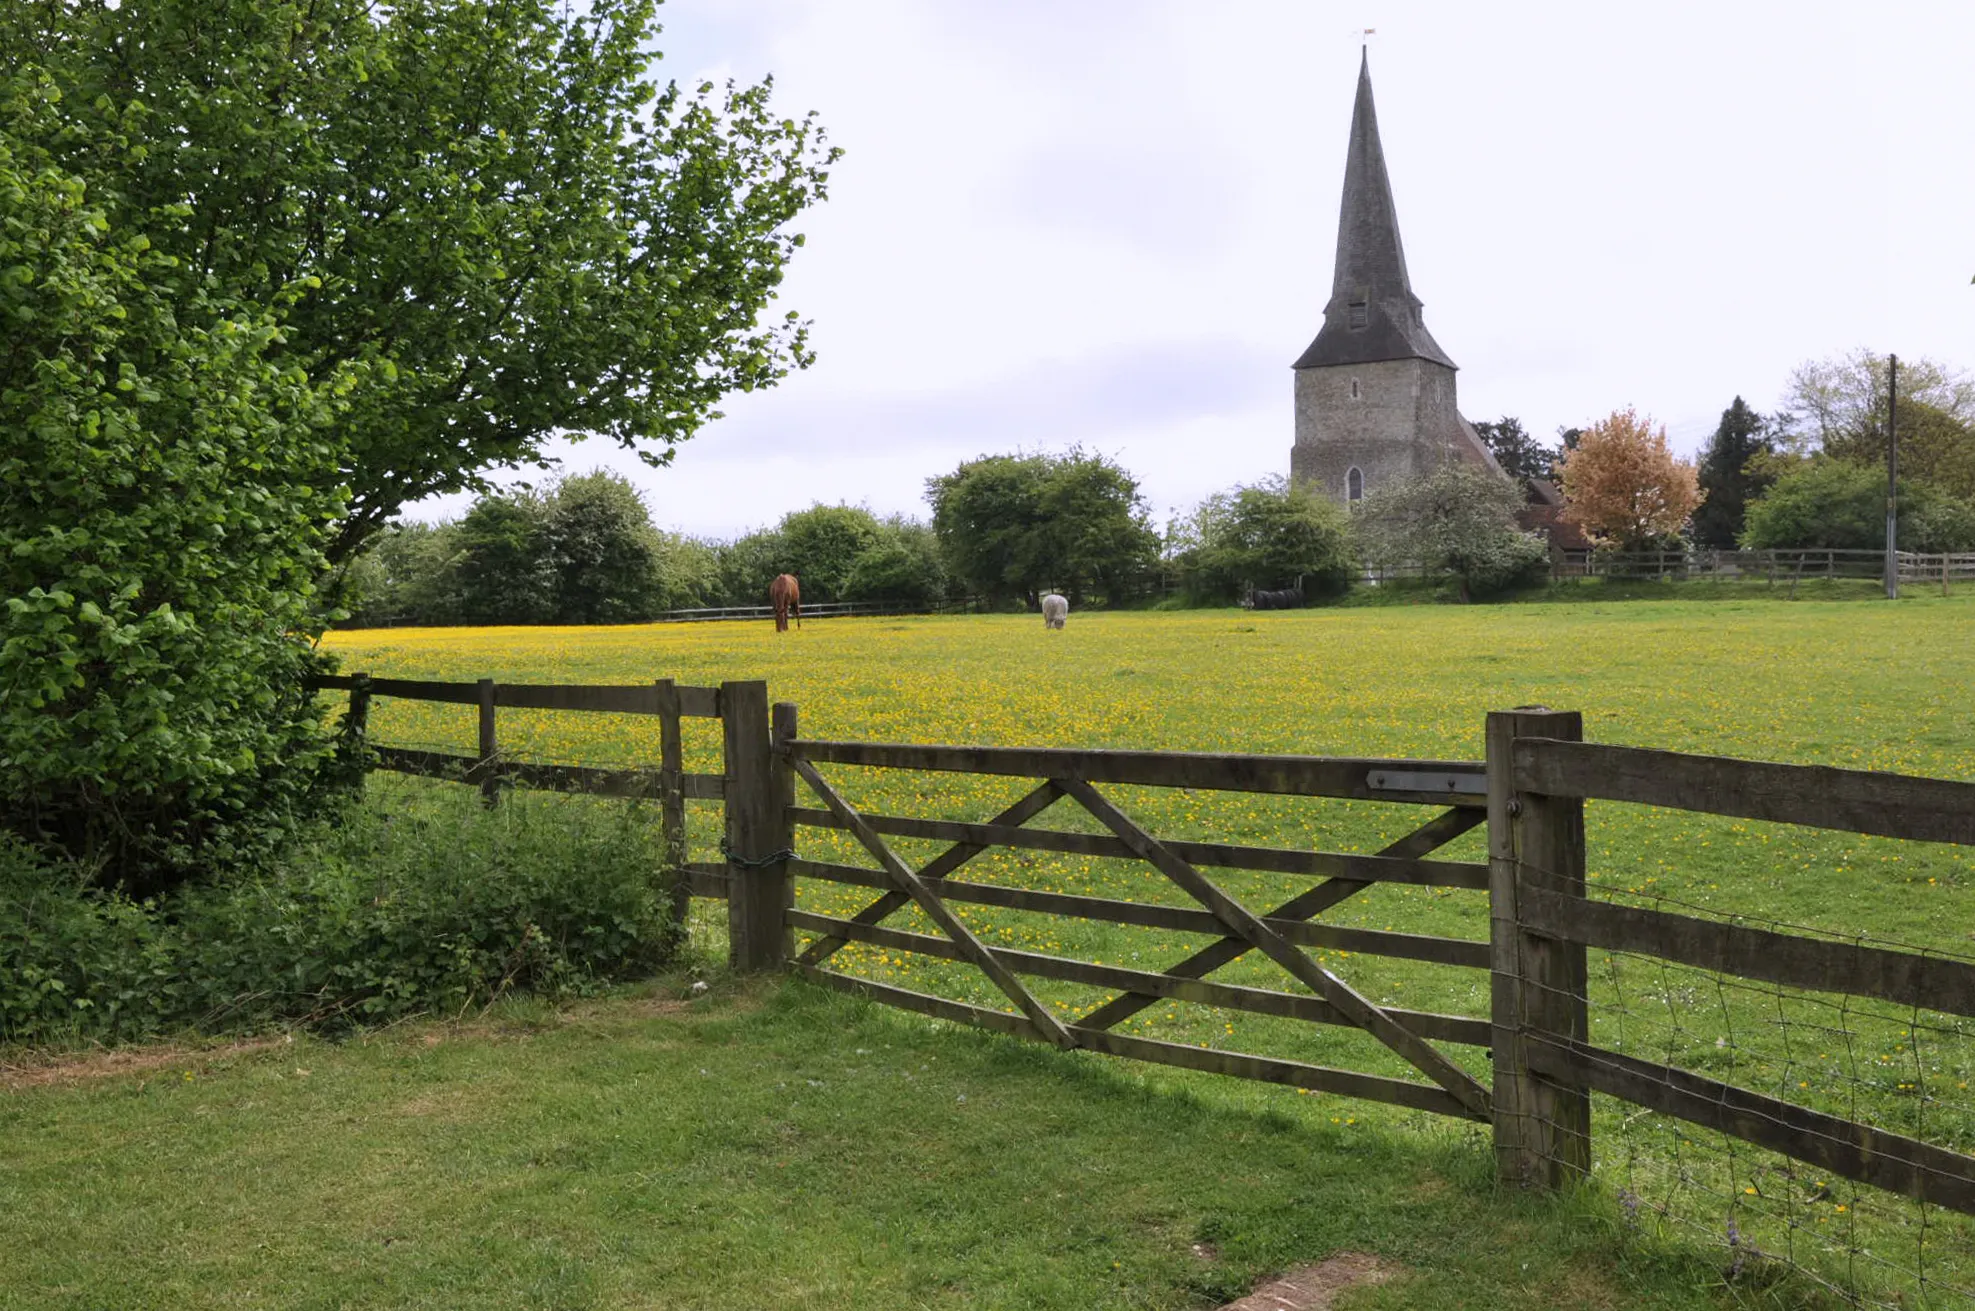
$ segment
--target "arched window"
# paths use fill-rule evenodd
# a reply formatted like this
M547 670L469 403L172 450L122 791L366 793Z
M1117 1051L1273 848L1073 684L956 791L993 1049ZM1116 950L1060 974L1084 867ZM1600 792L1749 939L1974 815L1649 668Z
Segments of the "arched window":
M1361 388L1359 380L1354 377L1350 381L1350 395L1351 399L1356 400L1361 399Z
M1364 480L1361 470L1354 466L1348 470L1346 480L1347 500L1356 501L1362 499L1364 491Z

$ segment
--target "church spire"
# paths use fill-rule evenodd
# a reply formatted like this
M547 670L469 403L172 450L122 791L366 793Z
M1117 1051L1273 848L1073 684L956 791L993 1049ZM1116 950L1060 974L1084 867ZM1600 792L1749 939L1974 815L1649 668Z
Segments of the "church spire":
M1293 367L1301 368L1417 358L1455 367L1424 326L1421 301L1413 294L1408 276L1385 159L1379 136L1367 56L1362 57L1350 134L1337 241L1333 288L1322 330Z

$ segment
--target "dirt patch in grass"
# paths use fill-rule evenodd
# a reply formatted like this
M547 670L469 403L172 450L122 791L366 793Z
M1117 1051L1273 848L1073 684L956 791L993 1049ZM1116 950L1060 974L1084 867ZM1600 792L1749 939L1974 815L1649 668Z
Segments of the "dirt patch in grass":
M75 1053L50 1053L0 1058L0 1090L13 1092L45 1087L68 1086L97 1080L169 1069L205 1069L223 1060L287 1045L293 1040L284 1035L197 1046L178 1044L95 1050Z
M1356 1286L1381 1284L1401 1273L1400 1269L1368 1253L1342 1252L1321 1263L1296 1269L1266 1282L1244 1297L1223 1307L1220 1311L1327 1311L1341 1292Z

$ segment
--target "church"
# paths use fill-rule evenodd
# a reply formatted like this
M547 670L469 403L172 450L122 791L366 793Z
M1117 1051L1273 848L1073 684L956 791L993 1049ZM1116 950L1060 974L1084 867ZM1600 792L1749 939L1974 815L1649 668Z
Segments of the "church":
M1290 471L1292 482L1311 485L1338 502L1355 502L1388 482L1422 474L1450 459L1474 463L1507 477L1457 406L1456 365L1426 327L1423 304L1410 284L1375 112L1367 58L1362 59L1350 131L1331 292L1321 330L1294 365L1295 432ZM1540 501L1555 495L1546 485L1535 492Z

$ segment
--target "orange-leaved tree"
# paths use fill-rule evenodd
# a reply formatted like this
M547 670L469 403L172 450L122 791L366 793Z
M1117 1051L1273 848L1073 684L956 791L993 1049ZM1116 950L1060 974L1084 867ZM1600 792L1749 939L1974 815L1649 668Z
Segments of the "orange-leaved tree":
M1625 550L1649 549L1658 541L1679 532L1702 501L1695 464L1675 459L1667 446L1665 428L1627 406L1584 430L1575 448L1566 452L1556 468L1566 503L1562 517L1582 528L1595 542Z

